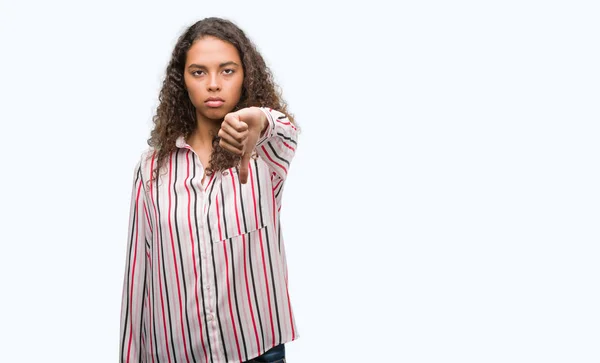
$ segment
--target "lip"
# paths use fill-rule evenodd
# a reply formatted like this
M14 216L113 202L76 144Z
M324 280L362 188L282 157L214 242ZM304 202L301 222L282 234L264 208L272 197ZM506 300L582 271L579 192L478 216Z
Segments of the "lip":
M205 100L205 104L209 107L213 107L213 108L222 106L224 104L224 100L220 98L216 97L210 97Z

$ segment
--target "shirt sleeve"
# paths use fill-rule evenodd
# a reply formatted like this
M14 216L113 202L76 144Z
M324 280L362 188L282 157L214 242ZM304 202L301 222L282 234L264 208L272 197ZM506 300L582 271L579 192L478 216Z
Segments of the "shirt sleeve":
M146 292L146 245L151 239L151 231L148 223L141 164L141 159L135 167L130 205L125 268L123 283L120 325L120 362L138 362L144 350L143 323L144 307Z
M293 125L284 113L272 109L261 107L260 109L264 112L267 117L268 123L267 127L263 135L259 138L255 149L257 153L269 166L272 171L284 181L286 177L297 147L297 141L298 131L295 125Z

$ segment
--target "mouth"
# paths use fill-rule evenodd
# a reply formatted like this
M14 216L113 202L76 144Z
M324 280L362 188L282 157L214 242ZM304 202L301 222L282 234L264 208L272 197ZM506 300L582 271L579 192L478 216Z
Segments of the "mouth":
M220 98L212 97L210 98L209 98L205 101L205 105L211 108L216 108L220 107L224 104L224 100Z

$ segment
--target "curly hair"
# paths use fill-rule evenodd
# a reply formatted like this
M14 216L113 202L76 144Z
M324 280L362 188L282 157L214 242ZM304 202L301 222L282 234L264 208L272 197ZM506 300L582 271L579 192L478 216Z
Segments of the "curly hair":
M212 36L232 44L237 50L241 58L244 74L241 96L239 102L231 112L251 106L272 108L282 112L294 123L293 115L287 111L287 105L281 97L281 90L274 82L273 75L255 46L240 28L229 20L213 17L209 17L201 20L190 26L179 38L173 50L159 96L159 104L153 119L154 126L147 144L157 152L156 165L151 180L158 177L158 171L165 163L168 156L177 149L175 140L182 135L187 139L197 127L196 112L185 87L184 78L184 69L188 51L195 41L205 36ZM235 166L239 163L240 157L222 148L219 144L220 138L214 133L212 142L213 150L205 173L209 174Z

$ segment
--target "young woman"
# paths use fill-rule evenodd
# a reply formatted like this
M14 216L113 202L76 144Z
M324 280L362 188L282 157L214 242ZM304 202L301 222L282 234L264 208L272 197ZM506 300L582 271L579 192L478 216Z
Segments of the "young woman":
M230 21L217 18L206 18L189 27L178 40L167 68L148 148L142 155L135 168L131 203L126 268L124 280L120 332L120 360L124 362L284 362L284 344L299 337L288 292L286 256L279 219L283 188L297 144L297 127L278 93L269 69L253 44L239 28Z

